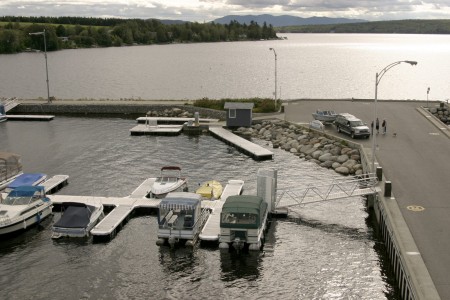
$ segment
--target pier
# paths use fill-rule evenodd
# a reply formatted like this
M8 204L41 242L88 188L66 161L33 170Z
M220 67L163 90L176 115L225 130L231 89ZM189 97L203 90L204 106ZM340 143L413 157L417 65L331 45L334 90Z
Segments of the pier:
M273 158L273 152L270 151L243 138L238 136L227 130L221 127L211 126L208 131L214 136L228 144L232 145L242 152L250 156L256 160L267 160Z
M130 130L130 134L133 135L172 135L172 136L180 134L183 128L183 125L154 125L142 124L138 124Z
M56 117L53 115L13 115L7 114L6 116L8 121L50 121L54 119Z
M182 124L195 121L195 118L173 117L140 117L136 119L139 124L150 123L154 122L157 124L177 124L182 125ZM199 117L198 122L204 124L216 123L219 121L218 119L200 118Z

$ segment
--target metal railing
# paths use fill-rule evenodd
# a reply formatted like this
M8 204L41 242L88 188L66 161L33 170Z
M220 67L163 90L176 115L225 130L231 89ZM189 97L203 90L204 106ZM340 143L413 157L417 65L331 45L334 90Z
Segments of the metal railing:
M376 185L378 184L378 179L376 175L372 173L349 177L342 177L334 178L331 182L320 184L309 184L305 187L301 188L286 188L277 190L277 198L275 207L288 207L340 199L357 196L367 195L376 193L377 191Z

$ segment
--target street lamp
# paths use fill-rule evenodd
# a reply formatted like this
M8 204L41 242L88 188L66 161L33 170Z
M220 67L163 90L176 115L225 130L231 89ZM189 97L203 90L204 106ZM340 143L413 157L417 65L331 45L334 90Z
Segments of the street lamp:
M51 102L49 90L49 86L48 71L47 54L46 48L47 50L46 41L46 31L44 28L43 32L39 32L29 33L29 35L43 35L44 39L44 52L46 67L46 77L47 89L48 103L50 103Z
M416 61L410 61L407 60L403 61L399 61L389 64L378 73L376 73L375 89L374 108L374 116L373 123L375 127L377 116L377 91L378 85L385 73L393 67L399 64L403 63L407 63L413 66L418 64L417 63ZM375 152L376 138L376 134L373 134L372 141L372 172L375 172Z
M276 109L277 99L277 54L274 48L269 48L270 51L273 51L275 58L275 90L274 97L275 97L274 101L275 105L275 109Z
M428 96L430 91L430 87L428 87L427 90L427 109L429 107L428 104Z

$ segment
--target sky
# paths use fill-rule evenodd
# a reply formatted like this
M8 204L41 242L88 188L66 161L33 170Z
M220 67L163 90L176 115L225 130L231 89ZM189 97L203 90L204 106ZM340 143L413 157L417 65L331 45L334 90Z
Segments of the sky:
M147 19L149 18L179 20L198 22L208 22L227 15L257 15L261 14L282 15L289 15L307 18L312 16L363 19L371 21L384 20L415 19L445 19L450 18L450 0L309 0L0 0L0 16L63 16L135 18Z

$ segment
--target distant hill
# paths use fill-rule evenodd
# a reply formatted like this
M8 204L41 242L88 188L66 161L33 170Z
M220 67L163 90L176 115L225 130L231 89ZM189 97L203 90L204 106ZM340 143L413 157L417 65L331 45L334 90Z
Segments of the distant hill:
M447 19L443 20L422 20L416 19L414 20L404 20L384 21L368 22L356 24L340 24L318 25L313 26L309 25L297 26L286 26L277 28L277 31L283 33L388 33L411 34L450 34L450 20Z
M233 15L225 16L221 18L215 19L214 22L220 24L228 24L234 20L241 24L250 24L251 21L257 22L261 26L265 21L268 26L270 24L274 27L290 26L307 25L327 25L331 24L354 23L358 23L367 22L366 20L358 19L339 18L317 17L313 17L305 18L293 16L285 15L279 16L275 16L267 14L262 15Z

